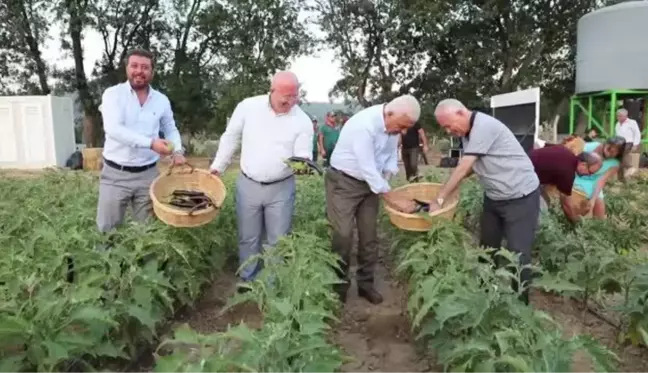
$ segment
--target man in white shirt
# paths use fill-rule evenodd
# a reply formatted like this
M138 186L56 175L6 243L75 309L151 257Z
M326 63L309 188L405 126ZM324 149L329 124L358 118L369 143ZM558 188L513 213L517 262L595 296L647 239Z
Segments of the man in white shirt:
M631 153L639 151L639 146L641 142L641 132L637 123L635 120L628 118L628 111L625 109L619 109L617 112L617 121L615 129L615 134L622 137L626 140L626 144L621 167L619 167L618 176L620 181L625 182L625 172L632 167L631 162Z
M219 147L210 169L215 174L222 174L230 163L233 154L241 141L240 174L236 183L236 205L240 264L244 263L249 257L262 253L262 237L265 232L269 248L274 246L280 237L290 232L295 198L295 181L292 171L284 162L293 156L311 159L313 151L313 140L314 132L310 117L296 105L299 98L299 82L293 73L283 71L276 74L272 80L270 93L245 99L237 105L219 142ZM252 263L240 269L240 277L245 281L253 280L261 267L261 263Z
M377 231L377 220L380 198L400 210L407 211L414 202L399 197L390 191L388 180L398 172L398 143L400 134L413 126L419 118L420 108L418 101L413 96L407 95L396 98L388 104L376 105L362 110L349 119L342 129L330 162L330 168L325 177L327 210L328 219L333 229L332 244L333 250L341 256L340 266L342 270L338 275L346 283L336 286L336 291L342 301L346 301L346 295L349 285L349 266L354 234L354 225L357 224L359 242L358 246L356 279L358 287L358 294L374 305L382 302L382 296L374 287L374 270L378 254Z
M171 106L167 97L150 86L153 77L154 55L146 50L135 49L127 53L126 66L127 81L104 90L100 107L105 133L105 142L103 152L104 164L100 179L99 197L96 221L100 232L107 232L113 229L123 221L127 207L131 205L135 219L139 221L146 220L151 214L151 201L149 195L149 187L158 174L157 163L161 155L173 155L174 163L181 164L185 162L183 154L180 134L176 127ZM168 140L158 138L160 129Z

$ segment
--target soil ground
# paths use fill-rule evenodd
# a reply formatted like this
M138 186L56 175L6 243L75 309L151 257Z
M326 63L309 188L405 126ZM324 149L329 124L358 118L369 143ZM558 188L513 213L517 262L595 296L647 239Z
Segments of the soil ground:
M386 299L382 304L375 306L358 297L354 285L350 291L347 303L342 311L339 324L335 325L331 338L350 357L341 370L351 372L388 371L440 371L439 367L422 356L412 338L406 313L406 288L392 277L386 253L387 242L381 240L381 259L376 272L376 286ZM532 295L532 305L547 312L561 325L567 337L577 334L591 335L611 348L620 358L619 370L629 372L648 371L648 349L621 345L616 342L617 332L615 328L592 314L582 311L579 304L571 300L537 292ZM205 333L223 330L229 325L243 321L252 326L260 326L262 321L261 314L254 305L248 304L240 306L221 314L227 300L234 292L237 279L234 274L236 263L234 259L206 290L201 300L193 307L178 315L175 324L188 323L196 330ZM579 371L592 371L591 361L581 356L574 361L574 370ZM0 176L30 177L39 173L35 171L2 170ZM209 158L191 158L189 162L196 167L208 168ZM141 361L143 370L151 369L150 362ZM430 157L431 164L437 164L437 157ZM168 166L161 164L161 172Z

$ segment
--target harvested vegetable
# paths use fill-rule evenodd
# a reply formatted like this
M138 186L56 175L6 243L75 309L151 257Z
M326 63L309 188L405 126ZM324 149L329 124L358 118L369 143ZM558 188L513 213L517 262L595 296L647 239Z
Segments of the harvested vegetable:
M312 173L312 171L309 167L309 166L302 162L296 161L286 161L285 163L288 165L295 174L299 175Z
M203 210L212 207L216 207L211 198L204 193L205 192L186 190L174 190L171 195L167 204L176 208L188 210L190 215L197 211Z

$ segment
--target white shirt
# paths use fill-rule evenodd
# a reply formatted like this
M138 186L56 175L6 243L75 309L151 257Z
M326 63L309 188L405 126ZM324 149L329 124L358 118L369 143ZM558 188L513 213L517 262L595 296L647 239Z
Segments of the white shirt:
M639 145L641 141L641 133L638 125L636 121L632 119L628 118L622 124L617 121L615 129L615 134L622 137L626 139L626 142L631 143L635 146Z
M383 176L384 171L395 175L398 171L398 144L399 134L387 134L383 114L383 105L375 105L357 113L349 119L343 127L330 161L332 167L353 177L367 182L374 193L378 194L390 191L390 186Z
M241 141L241 171L250 178L258 182L269 182L276 181L291 175L292 171L285 163L287 159L293 156L312 159L312 154L314 130L311 120L298 106L294 106L287 114L277 114L270 105L268 94L245 99L237 105L230 119L226 129L219 141L219 146L214 160L210 168L223 173L228 166L235 151Z
M159 137L160 129L164 134L166 139L172 142L176 151L181 151L182 147L180 133L176 127L170 103L166 96L150 87L146 102L142 106L135 92L128 81L108 88L104 91L99 109L102 113L104 129L106 135L103 152L103 156L107 159L123 166L141 166L155 163L159 158L159 154L150 149L152 141Z

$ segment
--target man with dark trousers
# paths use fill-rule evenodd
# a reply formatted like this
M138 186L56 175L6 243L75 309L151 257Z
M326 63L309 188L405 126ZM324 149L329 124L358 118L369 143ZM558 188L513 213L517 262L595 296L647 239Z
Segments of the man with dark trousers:
M380 199L402 211L408 210L414 202L391 190L389 179L398 172L398 140L400 133L414 125L420 116L420 105L415 97L408 95L398 97L388 103L369 107L355 114L342 128L338 142L330 160L330 169L326 172L325 181L327 216L332 229L332 249L341 257L339 276L345 282L334 287L342 302L345 302L350 280L350 262L353 246L354 230L357 226L358 239L356 280L358 288L358 295L373 304L380 304L384 299L374 286L374 273L378 258L378 246L377 227Z
M418 176L418 161L422 151L424 157L428 150L427 138L424 131L418 122L412 128L408 129L405 133L401 134L399 141L400 143L402 160L404 165L407 180L411 181Z
M446 183L437 195L437 199L430 204L430 211L434 211L442 207L446 198L454 194L461 182L473 172L477 175L484 190L483 208L480 223L480 245L492 248L501 248L503 238L506 238L508 249L520 255L519 259L521 267L531 263L531 254L540 211L540 201L539 180L529 157L509 128L497 119L487 114L468 110L459 100L447 99L440 102L435 109L435 116L440 126L453 136L461 136L464 150L462 158ZM521 271L520 281L528 285L531 280L531 273L528 268ZM528 303L528 290L520 295L520 301ZM519 285L518 281L513 281L513 287L517 290Z

